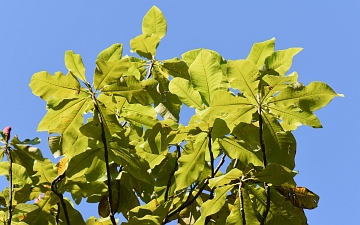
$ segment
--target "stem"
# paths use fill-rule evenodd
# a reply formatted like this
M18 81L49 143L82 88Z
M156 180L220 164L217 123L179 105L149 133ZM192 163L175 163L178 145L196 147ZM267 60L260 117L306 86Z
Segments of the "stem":
M62 193L59 193L57 189L58 188L58 184L65 178L65 172L59 175L52 181L51 186L51 190L59 197L61 205L62 206L64 210L64 214L66 219L66 223L69 225L70 225L70 221L68 213L66 208L66 204L63 198L63 197ZM60 214L61 208L59 202L58 205L58 211L56 217L56 223L59 224L60 218Z
M151 63L149 67L148 76L147 74L146 79L150 78L152 74L152 69L154 64L156 60L153 58L151 61Z
M116 222L114 217L113 200L113 196L111 184L111 178L109 161L108 150L107 142L106 138L105 129L103 121L103 117L100 111L98 103L95 96L93 92L92 93L92 98L94 105L96 111L99 119L99 122L101 126L101 135L102 141L104 144L104 156L107 174L107 178L108 196L108 200L110 212L110 218L113 225L116 225Z
M266 152L265 146L263 138L263 125L262 112L261 103L260 99L261 99L260 93L259 92L257 96L258 104L259 124L259 133L260 145L263 157L263 168L265 169L267 165L267 161ZM262 219L260 223L260 225L264 225L270 208L270 188L266 182L264 182L264 187L267 198L266 199L266 207L264 213L263 211Z
M8 213L8 225L11 225L12 215L12 207L13 191L13 187L12 170L12 164L13 162L12 157L10 152L10 148L8 147L8 143L6 143L6 147L5 151L7 155L9 162L9 196Z
M168 199L168 194L171 184L171 180L174 175L174 174L178 168L178 166L177 162L181 155L180 149L180 145L176 145L178 155L176 160L174 169L170 175L167 183L167 186L164 199L165 199L165 203Z
M242 225L246 225L246 220L244 206L244 202L243 198L242 191L243 182L241 181L240 180L238 192L239 196L240 205L240 209L242 220Z
M214 178L215 176L214 162L214 158L212 150L212 143L211 132L211 128L210 128L208 136L208 145L210 157L211 169L211 178ZM213 199L214 195L214 192L215 188L212 188L210 192L209 199ZM211 216L207 216L205 220L205 224L208 224L211 218Z

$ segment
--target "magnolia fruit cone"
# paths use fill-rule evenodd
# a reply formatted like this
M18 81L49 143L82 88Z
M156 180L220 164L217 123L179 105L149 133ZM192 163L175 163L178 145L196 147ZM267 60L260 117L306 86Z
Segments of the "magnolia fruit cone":
M9 126L5 127L5 129L3 131L6 137L6 142L8 142L10 138L11 127Z

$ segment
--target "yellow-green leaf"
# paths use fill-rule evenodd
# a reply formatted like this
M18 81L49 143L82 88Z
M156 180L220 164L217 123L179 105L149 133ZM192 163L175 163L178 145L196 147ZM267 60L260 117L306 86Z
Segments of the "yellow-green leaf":
M177 77L173 79L172 79L169 85L169 88L170 92L178 96L181 101L186 105L193 108L200 109L204 109L203 101L202 100L199 92L194 89L189 80L184 79L184 78Z
M260 69L264 64L265 59L274 52L275 41L275 37L271 39L263 42L260 42L253 44L252 48L247 58L247 59L252 61L256 66L256 67Z
M266 58L265 63L265 69L272 69L279 73L281 76L285 75L288 70L289 70L292 64L292 60L295 55L299 53L302 49L303 48L288 48L290 49L276 51L268 57Z
M99 60L108 61L119 60L122 58L123 46L123 45L119 43L116 43L107 48L101 52L99 54L97 58Z
M130 46L132 50L141 56L146 58L151 60L154 56L155 58L156 50L156 49L160 41L160 37L156 34L148 34L144 33L130 40Z
M80 55L81 54L76 54L71 50L69 50L65 52L65 64L68 70L78 78L83 81L86 82L85 69L82 59Z
M161 40L165 35L167 29L167 25L166 20L163 14L159 8L155 6L153 6L146 14L143 19L142 24L142 30L143 34L157 34Z

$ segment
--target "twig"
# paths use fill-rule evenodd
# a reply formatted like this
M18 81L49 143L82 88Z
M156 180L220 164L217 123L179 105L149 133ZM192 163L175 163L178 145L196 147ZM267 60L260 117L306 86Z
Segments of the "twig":
M99 108L99 106L95 96L93 92L91 92L92 94L92 98L94 105L96 111L99 119L99 122L101 126L101 135L102 141L104 145L104 156L106 167L107 174L107 178L108 196L108 200L110 212L110 219L113 225L116 225L116 222L114 216L112 188L111 185L111 178L109 161L108 150L107 142L106 137L104 124L103 119L103 117Z
M164 199L165 201L165 203L168 199L168 194L171 184L171 180L178 167L178 166L177 162L181 155L180 149L180 145L176 145L178 156L177 154L177 158L176 160L174 169L170 175L167 183L167 186Z
M263 121L262 117L261 98L260 93L258 93L257 98L258 104L259 124L259 131L260 147L262 152L263 158L263 168L265 169L267 165L267 161L266 152L265 146L263 138ZM260 223L260 225L264 225L266 220L266 218L270 209L270 188L266 182L264 182L264 187L267 198L266 199L266 207L264 213L263 211L262 219Z
M59 193L57 189L58 188L58 184L65 178L65 172L59 175L52 181L51 186L51 190L59 197L61 205L62 206L64 210L64 214L66 219L67 224L70 225L70 221L69 216L67 210L65 201L64 201L62 193ZM61 208L59 202L58 205L58 210L56 218L56 223L59 224L60 218L60 214Z
M213 178L215 177L214 160L214 156L212 150L212 142L211 131L212 129L210 128L208 136L208 147L210 156L211 170L211 178ZM209 199L213 199L214 195L214 193L215 187L210 190ZM207 216L205 220L205 224L208 224L211 218L211 216Z
M6 140L6 147L5 151L8 159L9 161L9 195L8 212L8 225L11 225L12 215L12 207L13 191L13 187L12 170L12 164L13 162L12 157L10 151L10 147L8 147L8 144Z
M153 58L151 61L149 68L148 75L147 74L146 79L150 78L152 74L152 72L153 66L156 60Z

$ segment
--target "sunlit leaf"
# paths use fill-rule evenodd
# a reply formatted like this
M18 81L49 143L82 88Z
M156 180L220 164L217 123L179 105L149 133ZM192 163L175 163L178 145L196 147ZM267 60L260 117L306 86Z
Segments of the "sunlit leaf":
M155 34L148 34L144 33L130 40L130 46L132 50L141 56L147 58L147 59L151 59L155 56L156 52L156 49L160 41L160 39L159 35Z
M302 49L303 48L288 48L290 49L276 51L271 54L270 56L265 59L265 69L272 69L279 73L281 76L285 75L287 71L288 71L292 64L292 60L295 55L299 53Z
M99 58L96 62L97 67L96 67L94 75L94 87L97 91L107 85L114 83L119 80L123 73L127 72L130 64L130 62L129 58L123 58L119 60L105 61Z
M155 6L153 6L146 14L143 19L142 24L142 32L145 34L156 34L158 35L160 39L164 37L166 33L167 27L166 20L163 14L159 8Z
M286 200L288 200L295 206L301 208L309 209L313 209L317 207L318 205L319 200L319 196L308 189L304 187L298 187L292 188L294 187L281 186L283 187L275 187L280 193L286 197Z
M55 169L55 164L54 164L48 159L47 159L42 162L40 162L36 161L34 165L34 171L36 171L35 177L36 175L39 179L39 184L43 184L42 183L46 184L50 184L58 174L56 167Z
M185 188L198 179L200 172L204 169L205 159L205 152L208 148L208 135L205 133L200 133L197 137L195 144L195 150L190 154L186 155L182 154L178 161L179 165L179 169L175 173L176 190L180 190Z
M222 78L222 73L220 65L216 60L216 59L209 51L203 50L199 54L189 68L189 71L191 79L191 83L195 90L199 91L200 94L205 104L209 105L212 100L214 93L218 87L221 82Z
M271 163L262 171L254 176L255 179L262 182L266 182L270 183L274 185L280 185L293 178L297 173L279 164L273 163Z
M74 75L81 80L85 82L86 82L85 69L81 56L79 54L75 54L72 50L69 50L65 52L65 64L68 70Z
M307 86L303 88L297 89L298 88L289 87L284 90L278 95L268 102L273 103L277 106L293 106L298 107L306 111L315 111L325 106L336 96L344 97L343 95L335 93L331 87L326 84L322 82L312 82Z
M247 58L247 59L252 61L256 66L257 68L261 68L263 65L266 58L274 52L275 38L272 38L272 39L262 42L260 42L253 44L252 48Z
M235 88L241 91L249 100L252 104L257 105L258 84L259 72L256 66L252 61L248 60L238 60L234 61L230 60L228 62L228 70L227 74L228 76L228 80L232 88Z
M38 96L42 98L45 102L51 98L67 98L78 94L81 90L80 85L78 81L74 75L70 74L64 75L60 72L55 73L53 76L45 71L35 73L32 77L29 85L32 90L33 94Z
M244 175L242 171L236 168L233 168L233 169L226 173L226 174L213 178L209 180L209 184L210 188L219 187L230 184L233 181L238 181L233 183L238 183L243 175Z
M186 63L182 60L178 58L174 58L169 60L164 60L161 69L163 71L174 77L180 77L189 80L190 78L190 76L188 72L188 67Z
M120 60L122 57L123 45L119 43L115 43L117 44L114 44L104 50L100 52L97 58L99 60L107 61Z
M181 101L186 105L193 108L200 109L204 109L203 101L202 101L200 93L193 88L189 80L177 77L177 78L172 79L169 85L170 92L178 96Z
M153 103L154 101L152 97L147 90L156 88L156 86L158 82L157 81L153 79L149 79L142 81L137 80L134 76L124 77L124 83L119 80L117 82L110 85L105 86L101 91L106 94L109 95L113 94L114 95L119 95L125 97L129 103L139 103L145 105L147 105Z

